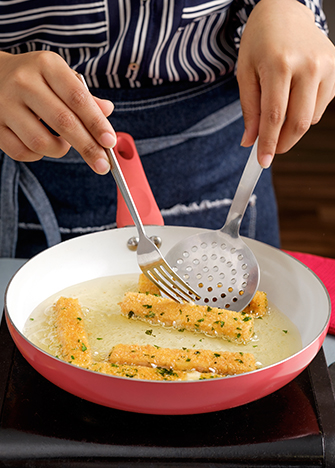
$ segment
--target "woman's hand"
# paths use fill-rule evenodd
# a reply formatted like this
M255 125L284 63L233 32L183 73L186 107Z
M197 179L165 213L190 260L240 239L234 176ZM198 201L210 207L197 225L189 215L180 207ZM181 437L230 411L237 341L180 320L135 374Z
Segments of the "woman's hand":
M33 161L38 160L45 156L59 158L65 155L72 145L96 173L103 174L109 171L109 165L105 151L102 147L107 148L113 147L116 141L115 132L106 118L113 110L113 104L109 101L94 98L60 56L49 51L43 51L16 55L0 52L0 148L13 159L20 161ZM53 135L42 123L40 119L60 135L58 137Z
M310 126L317 123L335 94L335 47L315 24L313 12L296 0L261 0L251 13L242 36L237 69L237 77L239 85L241 102L245 124L245 131L241 145L251 146L259 134L258 158L262 167L268 167L271 163L275 153L285 153L306 133Z

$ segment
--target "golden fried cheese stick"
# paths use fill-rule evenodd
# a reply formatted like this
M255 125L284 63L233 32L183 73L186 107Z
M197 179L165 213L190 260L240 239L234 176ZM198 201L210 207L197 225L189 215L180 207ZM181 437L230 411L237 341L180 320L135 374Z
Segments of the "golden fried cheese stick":
M243 313L238 313L231 311L186 303L180 304L171 299L138 293L129 292L125 294L123 301L119 303L121 309L121 313L129 318L137 318L153 324L158 324L191 331L197 331L214 336L220 336L226 339L240 343L248 342L252 338L254 330L254 317Z
M191 349L183 348L182 350L157 347L150 345L136 345L120 344L114 346L109 356L109 362L116 364L123 365L148 366L172 369L175 371L195 371L207 373L211 372L224 375L233 375L248 372L256 369L256 362L254 356L250 353L222 351L218 352L209 350Z
M266 293L261 291L257 291L254 296L250 303L250 304L242 311L248 314L251 314L258 317L264 316L267 313L268 309L268 302L267 295Z
M252 314L258 317L263 316L267 313L268 308L268 304L267 297L266 293L262 291L257 291L254 297L250 303L243 311L247 314ZM160 291L158 287L152 283L142 272L139 277L138 287L138 291L141 293L152 294L161 296Z
M90 365L89 370L104 373L109 375L139 379L159 381L176 381L197 380L201 380L217 378L225 376L209 372L207 373L202 373L195 371L182 371L161 367L156 367L156 368L144 366L122 365L104 362L96 362Z
M53 307L53 309L55 316L55 324L60 345L58 357L67 362L83 367L89 366L92 362L91 352L84 325L82 310L80 305L78 299L60 297Z
M138 291L141 293L157 295L161 295L159 288L142 273L141 273L139 277L138 286Z

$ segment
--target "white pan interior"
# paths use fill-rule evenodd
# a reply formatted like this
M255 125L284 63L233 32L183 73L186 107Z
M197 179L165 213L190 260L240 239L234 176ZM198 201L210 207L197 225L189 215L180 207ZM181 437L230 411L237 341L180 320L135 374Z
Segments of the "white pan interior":
M43 252L27 262L13 277L7 289L5 297L5 306L10 319L20 333L28 317L37 305L55 293L71 285L103 276L140 272L137 262L136 253L129 250L126 244L128 239L137 234L136 229L131 227L87 235L62 243ZM290 318L300 331L303 347L307 346L323 332L330 319L330 301L326 289L314 273L301 263L279 250L262 243L245 238L246 243L252 248L260 264L261 274L260 289L266 291L271 302ZM162 253L166 253L175 243L189 235L204 231L196 228L160 226L150 226L146 228L148 235L159 235L162 239Z

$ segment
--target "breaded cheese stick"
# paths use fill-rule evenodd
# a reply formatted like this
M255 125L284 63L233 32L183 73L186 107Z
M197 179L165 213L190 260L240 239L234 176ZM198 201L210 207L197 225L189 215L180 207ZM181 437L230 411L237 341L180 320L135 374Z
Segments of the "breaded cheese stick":
M202 380L222 377L224 376L210 372L208 373L202 373L195 371L185 372L187 371L177 371L172 369L161 367L134 366L126 365L120 365L112 363L102 362L95 362L88 367L90 370L114 376L156 381L175 381L198 380Z
M60 345L59 350L58 357L63 360L81 367L89 366L92 362L91 351L84 325L82 310L80 305L78 299L60 297L53 307L55 324Z
M185 348L181 350L160 347L156 347L151 345L136 345L120 344L114 346L109 356L109 361L114 364L139 366L160 367L171 369L175 371L195 371L207 373L211 372L223 375L233 375L248 372L256 369L256 362L254 356L250 353L222 351L224 352L215 352L210 350L190 349Z
M261 291L257 291L249 305L242 311L244 312L259 317L263 316L267 313L268 309L268 302L267 295L266 293Z
M121 308L121 313L129 318L136 318L154 324L158 324L191 331L197 331L214 336L220 336L225 339L241 343L249 342L252 337L254 330L254 319L252 316L223 309L214 308L186 303L180 304L171 299L138 293L130 292L125 294L123 301L119 304Z
M268 306L267 296L265 292L261 291L257 291L254 297L250 303L243 311L244 313L248 314L252 314L256 316L262 316L266 314ZM152 283L142 272L139 277L138 287L138 291L141 293L152 294L161 296L160 291L158 287Z
M142 273L141 273L139 277L138 286L138 291L141 293L157 295L161 295L159 288Z

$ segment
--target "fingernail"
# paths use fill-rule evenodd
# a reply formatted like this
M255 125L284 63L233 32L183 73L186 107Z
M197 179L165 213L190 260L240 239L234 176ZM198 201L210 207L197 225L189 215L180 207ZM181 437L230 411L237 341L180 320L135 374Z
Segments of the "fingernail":
M240 145L243 146L245 142L246 138L246 130L245 130L242 137Z
M262 156L261 161L260 159L260 164L264 169L269 168L271 164L273 159L273 155L269 154Z
M115 146L116 142L116 138L113 134L109 133L105 132L107 133L102 134L100 140L101 143L104 148L111 148Z
M104 175L108 173L110 169L110 165L108 161L107 160L103 158L99 158L94 164L93 166L95 171L99 174L102 175Z

